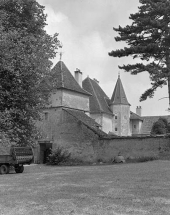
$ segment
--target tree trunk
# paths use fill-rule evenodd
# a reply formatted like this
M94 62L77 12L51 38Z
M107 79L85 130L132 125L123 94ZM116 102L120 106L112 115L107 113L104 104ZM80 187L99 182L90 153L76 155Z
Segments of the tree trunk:
M170 72L168 72L168 89L169 101L169 110L170 108Z
M169 105L168 109L170 110L170 57L169 52L166 56L166 63L168 72L167 73L167 77L168 87L168 91Z

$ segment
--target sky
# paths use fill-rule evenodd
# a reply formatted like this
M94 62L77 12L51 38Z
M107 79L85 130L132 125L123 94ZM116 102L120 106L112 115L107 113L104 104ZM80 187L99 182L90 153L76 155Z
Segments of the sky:
M138 12L139 0L61 0L37 0L41 5L45 6L45 12L47 15L47 23L46 30L48 34L52 35L55 33L59 33L58 39L63 43L62 53L63 52L62 60L73 75L76 68L80 69L83 74L83 80L88 76L92 79L94 78L98 80L101 87L109 98L111 98L119 73L128 101L131 105L131 111L136 112L136 106L142 106L142 116L147 116L166 115L170 113L167 111L169 102L168 99L168 90L167 85L157 90L154 97L142 102L138 102L142 93L151 86L149 76L147 72L136 75L132 75L119 69L117 65L130 64L135 62L131 57L116 58L108 56L108 53L114 50L122 48L127 45L123 42L116 42L114 37L119 35L112 28L120 26L124 27L132 22L129 18L130 14ZM54 65L60 60L59 53L53 61Z

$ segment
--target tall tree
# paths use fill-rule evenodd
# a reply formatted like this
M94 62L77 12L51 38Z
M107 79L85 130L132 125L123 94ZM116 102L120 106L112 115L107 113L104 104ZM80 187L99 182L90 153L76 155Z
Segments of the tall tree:
M40 83L44 77L48 76L52 63L50 59L55 57L59 42L56 34L53 36L48 35L44 29L46 25L46 16L44 13L44 7L37 3L36 0L1 0L0 3L0 76L1 83L0 84L0 131L5 133L12 140L22 144L27 144L31 142L36 130L35 127L35 120L39 119L39 109L45 105L48 97L48 93L50 89L46 86L46 94L42 91Z
M122 49L114 50L109 53L110 56L117 57L132 56L133 59L138 58L141 60L141 63L130 64L121 66L118 67L134 75L146 71L149 73L151 81L151 88L146 90L140 97L140 101L146 100L148 97L152 98L157 88L167 84L168 82L169 104L170 102L170 0L139 0L140 4L138 12L134 14L130 14L129 20L130 19L132 20L132 24L124 27L119 26L118 28L114 28L115 31L118 32L119 36L115 37L115 41L125 41L128 45Z

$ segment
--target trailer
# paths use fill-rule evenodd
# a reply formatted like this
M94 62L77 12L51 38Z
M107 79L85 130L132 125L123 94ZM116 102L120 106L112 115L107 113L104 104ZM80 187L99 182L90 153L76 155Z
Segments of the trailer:
M24 147L25 146L12 146L10 150L10 154L8 155L0 155L0 174L8 174L10 170L11 167L14 167L16 173L22 173L24 170L24 166L25 164L29 164L30 165L33 161L34 158L33 153L32 147L28 146Z

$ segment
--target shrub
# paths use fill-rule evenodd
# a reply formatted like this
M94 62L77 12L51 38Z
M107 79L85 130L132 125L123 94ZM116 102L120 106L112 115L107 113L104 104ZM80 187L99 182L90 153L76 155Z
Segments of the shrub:
M159 158L158 156L140 156L142 157L138 157L130 158L130 157L125 160L129 163L133 163L146 162L156 160L160 159Z
M169 132L170 131L170 127L166 118L163 118L161 117L157 120L159 121L154 122L151 130L151 134L154 135L159 134L157 135L161 134L165 134Z
M71 155L68 151L63 148L59 146L56 149L52 150L51 151L48 157L47 158L47 164L52 165L58 165L66 162L70 159Z

